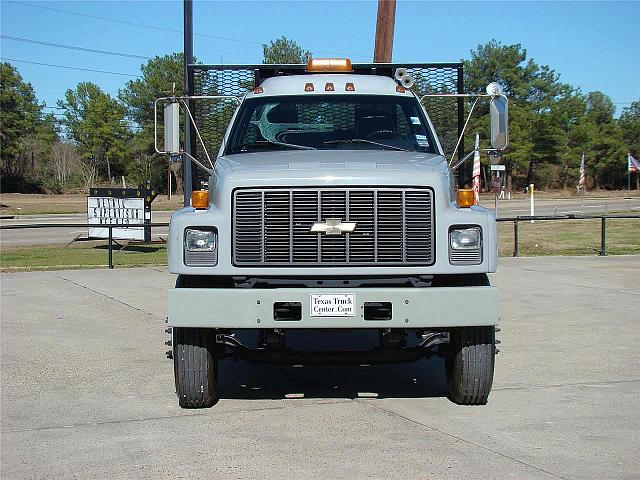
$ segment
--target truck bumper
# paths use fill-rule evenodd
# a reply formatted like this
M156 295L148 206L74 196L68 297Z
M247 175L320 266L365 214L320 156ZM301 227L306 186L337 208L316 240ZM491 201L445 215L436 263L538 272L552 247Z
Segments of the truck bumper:
M305 288L245 289L203 288L182 288L169 290L168 325L178 327L189 327L239 329L343 328L348 329L371 328L436 328L497 325L499 320L498 288L487 286L470 287L392 288L350 288L344 291L340 289ZM345 293L354 294L355 315L338 317L324 316L310 316L311 294L339 294ZM365 302L389 302L393 308L390 320L365 320L364 308ZM275 302L297 302L301 304L301 320L274 320L274 306Z

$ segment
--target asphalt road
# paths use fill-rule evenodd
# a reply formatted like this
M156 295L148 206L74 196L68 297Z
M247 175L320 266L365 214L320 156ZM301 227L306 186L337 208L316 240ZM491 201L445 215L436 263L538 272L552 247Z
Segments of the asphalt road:
M561 215L572 214L593 215L614 212L628 212L640 214L640 197L622 198L600 198L586 197L582 199L571 198L565 199L556 199L540 198L535 201L535 215ZM0 245L5 247L25 245L65 244L77 237L87 237L87 230L82 228L52 228L42 229L14 230L0 230ZM13 219L2 219L2 225L19 224L50 223L86 223L86 214L67 214L60 215L19 216ZM500 200L498 211L498 217L524 216L530 214L530 204L528 200L518 199L511 200ZM160 223L167 223L172 212L160 211L153 213L153 222ZM159 227L153 230L153 239L160 237L166 238L168 231L167 227ZM494 210L494 202L483 197L483 206Z
M447 401L441 361L435 359L409 364L345 368L281 368L226 361L221 365L221 402L208 410L180 410L176 405L171 362L164 358L166 289L175 280L162 269L130 269L2 274L1 337L0 469L2 478L95 478L99 479L196 478L284 478L617 479L639 478L640 321L638 279L640 256L594 257L501 258L499 270L491 279L502 291L502 331L493 392L486 407L459 407Z

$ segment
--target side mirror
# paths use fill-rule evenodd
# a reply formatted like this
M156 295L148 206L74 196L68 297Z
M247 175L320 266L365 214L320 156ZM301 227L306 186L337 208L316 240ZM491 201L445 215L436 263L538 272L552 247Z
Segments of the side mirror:
M179 138L180 137L179 120L180 111L178 103L169 103L164 108L164 151L169 154L177 154L181 152Z
M491 140L491 144L494 149L503 150L508 146L508 105L507 98L502 95L491 97L490 106Z

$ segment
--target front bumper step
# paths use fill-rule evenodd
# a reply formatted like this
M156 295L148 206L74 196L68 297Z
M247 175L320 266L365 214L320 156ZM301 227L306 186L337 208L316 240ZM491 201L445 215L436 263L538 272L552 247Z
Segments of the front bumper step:
M231 288L178 288L169 290L169 326L180 327L240 329L355 328L436 328L497 325L499 318L498 288L487 286L470 287L382 288L350 288L346 289L300 288L247 289ZM339 317L310 316L311 295L319 293L355 294L355 315ZM391 303L391 316L387 319L365 320L365 304L376 303ZM280 320L274 307L283 303L300 303L301 311L298 320Z

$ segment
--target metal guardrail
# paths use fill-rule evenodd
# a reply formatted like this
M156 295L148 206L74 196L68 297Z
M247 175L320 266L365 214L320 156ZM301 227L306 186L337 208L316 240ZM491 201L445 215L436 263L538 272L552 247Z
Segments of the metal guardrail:
M595 215L585 216L573 215L551 216L528 216L506 217L497 218L496 222L513 222L514 228L514 244L513 257L519 257L519 252L518 235L519 231L518 226L519 222L532 221L538 220L543 221L574 220L586 220L601 219L601 239L599 252L599 256L606 256L606 219L640 219L640 214L612 214L610 215Z
M514 245L513 256L518 258L519 254L518 234L520 222L533 221L587 220L601 219L601 237L600 248L598 254L601 256L606 256L606 219L640 219L640 214L612 214L610 215L594 215L586 216L572 215L550 216L527 216L505 217L497 218L496 221L500 223L505 222L513 222L514 230ZM113 228L140 228L141 226L153 228L156 227L168 227L170 223L131 224L127 225L117 224L106 225L63 223L57 224L46 223L42 224L12 225L1 225L0 230L25 229L52 228L94 228L98 226L109 230L108 247L108 261L109 269L113 269Z
M113 228L139 228L168 227L170 223L156 223L134 224L105 224L107 225L93 224L61 223L60 224L44 223L42 224L5 225L0 225L0 230L34 229L51 228L94 228L98 227L103 228L107 228L109 232L108 239L108 268L113 270Z

